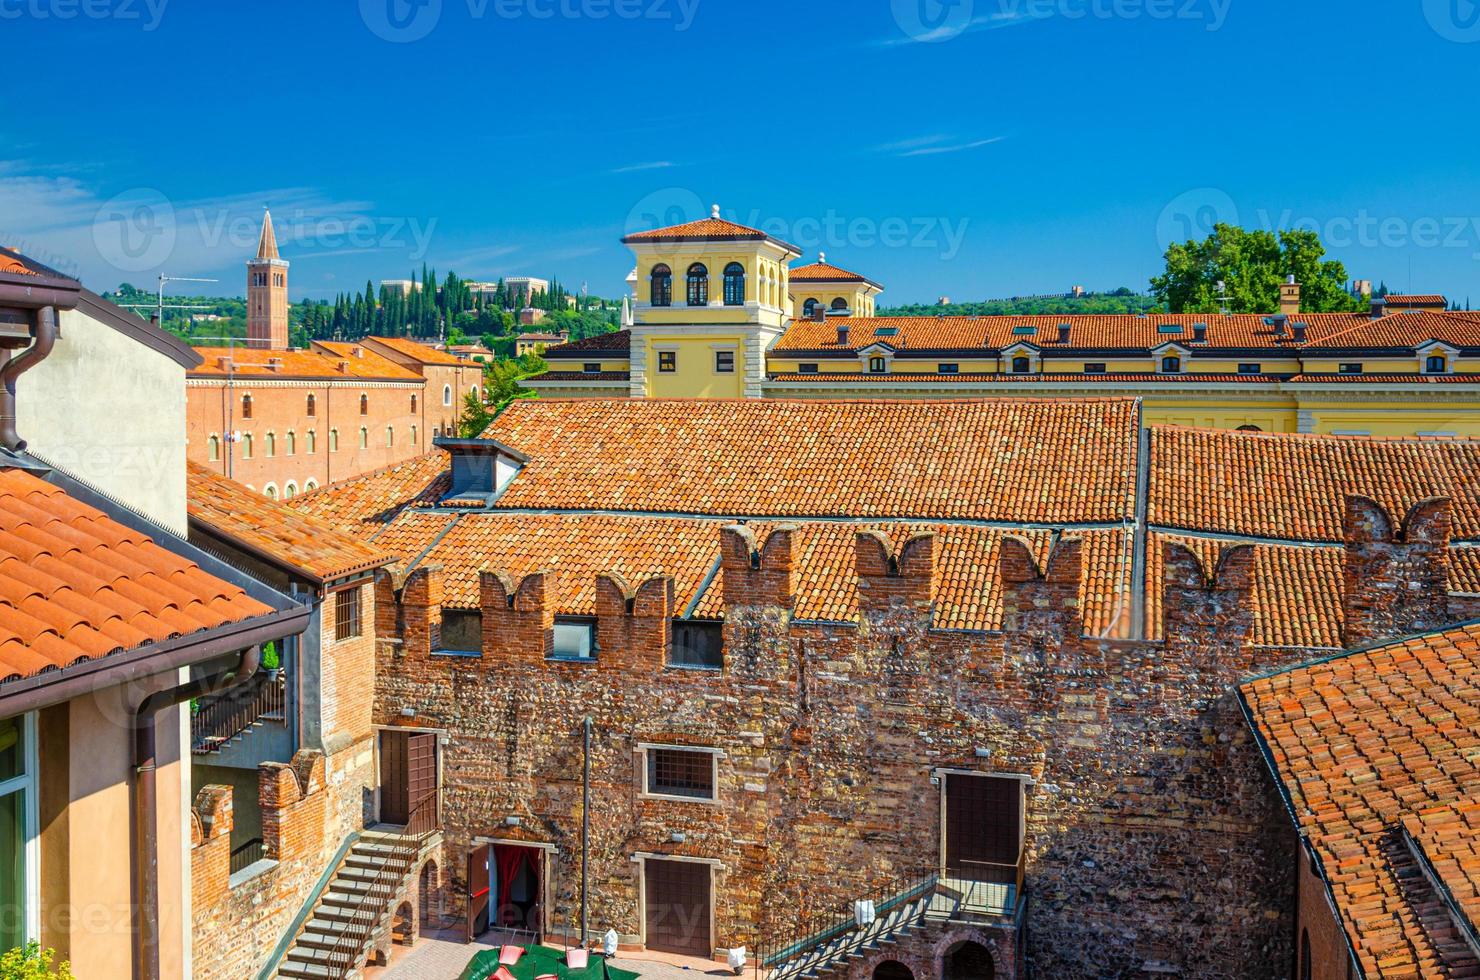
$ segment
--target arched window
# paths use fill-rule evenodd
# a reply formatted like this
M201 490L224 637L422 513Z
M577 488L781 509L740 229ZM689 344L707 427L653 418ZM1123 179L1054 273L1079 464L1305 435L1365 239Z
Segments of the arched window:
M443 406L449 406L452 404L452 389L450 385L444 385L443 398Z
M470 392L474 397L475 399L479 397L479 389L477 385L472 385L470 388Z
M294 498L297 494L297 486L291 481L284 486L284 498L285 500Z
M1238 426L1236 431L1255 432L1259 432L1263 431L1260 426L1251 424L1247 424Z
M1013 374L1026 374L1030 372L1031 368L1031 363L1030 358L1023 356L1017 356L1013 358L1011 369Z
M417 412L418 408L418 400L417 396L414 392L410 398L410 410L413 414Z
M305 484L304 491L307 493L317 489L318 486L315 480L309 479Z
M296 436L293 431L289 431L286 435L285 440L285 445L286 455L291 456L296 455Z
M846 299L841 297L836 297L831 304L831 309L835 311L843 311L848 309L848 303Z
M1180 373L1181 367L1181 362L1180 357L1173 355L1169 355L1162 358L1161 365L1162 372L1171 374Z
M1446 374L1447 366L1446 358L1441 355L1435 355L1427 357L1426 364L1426 373L1433 374Z
M393 426L387 426L385 431L386 435L386 445L388 449L394 446L394 430Z
M887 362L885 358L881 356L872 356L869 361L869 371L872 373L887 373Z
M367 393L360 396L360 414L364 416L368 415L369 405Z
M816 309L818 305L818 300L814 298L810 298L805 301L802 309L803 317L808 318L815 316Z
M726 306L742 306L745 301L745 270L742 264L737 262L728 264L724 271L724 302Z
M276 441L274 433L270 432L266 435L264 444L266 457L271 458L275 456L276 452Z
M270 483L264 487L264 494L270 499L276 500L278 497L278 492L276 486Z
M361 449L368 449L368 428L362 426L359 431L359 445Z
M219 436L213 435L209 437L208 444L209 460L216 461L220 460L221 444Z
M316 431L311 429L306 432L306 452L311 455L316 453Z
M687 306L708 306L708 269L703 263L694 263L689 267L687 275Z
M242 449L241 456L244 460L252 458L253 444L253 437L250 433L241 435L241 441Z
M312 394L308 394L306 401L306 416L310 418L316 417L316 397Z
M339 451L339 442L337 429L331 429L329 436L329 450L331 453Z
M252 412L253 408L253 400L251 394L243 394L241 404L241 415L243 419L251 420L253 416Z
M650 305L658 307L669 307L672 303L672 271L666 264L658 264L650 272Z
M414 423L410 428L410 434L411 442L413 447L417 446L418 432L418 428Z

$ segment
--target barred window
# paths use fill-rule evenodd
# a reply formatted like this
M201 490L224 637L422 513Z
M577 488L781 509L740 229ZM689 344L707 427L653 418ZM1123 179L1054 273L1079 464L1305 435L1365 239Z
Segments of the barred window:
M356 586L337 592L335 598L335 637L338 642L360 636L362 632L361 619L361 586Z
M715 754L708 751L671 748L652 748L647 750L647 794L674 796L703 800L715 799Z

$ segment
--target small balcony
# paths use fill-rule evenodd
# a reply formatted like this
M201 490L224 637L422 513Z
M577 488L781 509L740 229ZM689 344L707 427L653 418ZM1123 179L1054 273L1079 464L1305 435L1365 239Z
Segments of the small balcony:
M202 699L192 706L191 729L192 752L197 755L208 755L219 752L229 744L267 723L286 724L288 699L286 671L257 672L244 683L214 696Z

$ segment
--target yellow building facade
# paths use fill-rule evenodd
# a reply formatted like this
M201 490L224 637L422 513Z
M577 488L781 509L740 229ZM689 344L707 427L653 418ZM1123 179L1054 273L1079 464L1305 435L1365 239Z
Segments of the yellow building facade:
M1301 314L1299 283L1284 283L1279 312L1264 315L1171 314L1070 316L878 317L875 303L884 286L826 261L793 266L801 251L756 229L722 220L717 209L706 219L625 237L636 256L631 320L623 331L547 349L551 371L526 383L546 397L750 398L840 398L1141 397L1147 424L1380 436L1480 436L1480 316L1446 310L1443 296L1389 305L1378 299L1367 312Z

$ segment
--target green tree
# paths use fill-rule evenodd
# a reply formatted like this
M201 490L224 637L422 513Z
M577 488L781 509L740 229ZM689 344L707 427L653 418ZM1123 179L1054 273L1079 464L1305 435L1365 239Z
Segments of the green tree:
M55 957L55 951L51 949L42 950L37 942L31 941L23 947L12 949L0 956L0 980L74 980L69 964L65 961L53 968L52 963Z
M1316 233L1309 231L1252 231L1220 222L1207 239L1172 245L1165 254L1165 272L1150 281L1153 296L1172 313L1217 313L1225 306L1232 313L1270 313L1278 311L1280 284L1291 274L1302 284L1302 312L1339 312L1359 309L1362 302L1346 291L1347 275L1342 262L1324 259L1325 250Z

